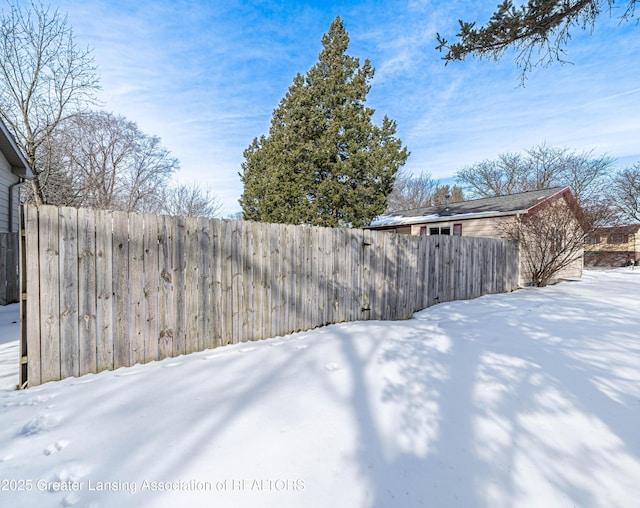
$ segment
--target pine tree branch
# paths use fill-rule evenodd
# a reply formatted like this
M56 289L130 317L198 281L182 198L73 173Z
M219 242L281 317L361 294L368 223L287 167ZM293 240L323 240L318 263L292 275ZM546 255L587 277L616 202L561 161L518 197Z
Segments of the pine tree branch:
M576 27L582 30L593 29L596 19L605 7L613 8L615 0L531 0L525 5L514 7L512 0L505 0L497 9L485 26L477 28L475 22L458 21L461 29L457 35L458 42L451 43L438 33L436 49L444 53L445 65L452 61L462 61L469 55L479 58L488 57L498 61L509 48L516 52L515 59L516 64L523 69L522 78L526 77L527 72L537 65L546 66L555 61L566 63L563 57L567 43L571 37L571 29ZM628 0L627 7L620 20L628 20L634 16L636 0Z

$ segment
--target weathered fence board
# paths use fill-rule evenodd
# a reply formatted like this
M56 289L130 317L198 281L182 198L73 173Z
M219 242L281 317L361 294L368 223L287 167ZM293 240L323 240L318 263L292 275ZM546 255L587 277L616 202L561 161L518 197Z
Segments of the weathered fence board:
M160 281L159 296L159 323L160 327L159 340L159 359L162 359L173 356L173 338L174 334L173 329L175 321L174 296L173 298L174 288L173 251L174 247L173 243L174 225L170 217L162 217L159 225L162 229L159 238L160 245L159 256Z
M33 386L42 383L41 363L40 294L40 281L39 276L40 272L39 241L39 219L37 209L28 206L24 211L25 240L23 250L24 256L22 257L24 264L21 270L22 281L28 295L21 320L21 338L22 342L21 353L27 360L26 369L22 363L20 371L21 377L20 387L28 380L29 384Z
M5 253L0 252L0 257L6 257L6 271L7 275L6 286L6 293L4 299L4 303L14 303L19 301L20 295L18 275L19 259L19 246L20 242L18 233L2 233L7 236L7 249ZM0 305L2 305L2 301L0 301Z
M222 221L211 221L212 241L212 249L210 257L210 263L212 278L212 292L211 313L213 336L213 346L221 346L223 333L221 312L223 300L222 286L223 276L222 268L223 256L221 237L221 227Z
M198 245L197 260L199 267L197 286L197 294L198 296L196 314L194 317L196 321L198 340L197 350L201 350L208 349L213 347L213 335L211 331L211 312L212 308L211 297L211 279L209 257L212 251L210 228L209 221L200 217L197 221L197 241Z
M142 214L138 213L131 213L129 219L129 226L130 230L128 255L129 281L129 309L131 322L129 336L129 360L131 365L138 363L144 363L145 359L144 349L145 345L144 333L145 329L144 280L144 224Z
M147 362L227 344L267 338L332 323L364 319L407 319L416 311L437 303L515 289L518 276L517 251L511 243L500 240L446 236L418 237L369 231L160 216L44 206L25 207L22 282L27 294L23 320L21 385L33 386L43 382Z
M113 236L112 213L108 211L96 211L96 289L97 299L96 303L97 357L97 372L114 369L114 356L113 352L114 344L113 305L114 301L113 294ZM25 210L32 210L30 213L37 213L28 206ZM31 296L27 292L28 300ZM29 274L27 282L29 284Z
M80 296L78 302L79 375L95 372L97 368L97 345L96 312L97 299L96 288L96 232L95 211L90 209L78 209L78 292Z
M59 295L60 356L60 374L62 378L79 375L79 363L78 296L78 254L77 231L77 210L69 207L60 207L58 216L60 237L59 242Z
M7 302L7 284L10 277L9 273L10 269L7 262L8 244L9 239L7 234L0 234L0 303L4 306Z
M197 229L197 219L193 217L186 218L185 231L185 292L186 296L185 301L185 319L186 323L185 330L185 353L192 353L205 348L199 349L199 343L204 341L199 337L198 318L199 276L200 276L199 255L199 247Z
M41 347L40 352L42 358L47 360L41 363L41 382L61 379L60 364L60 311L59 304L60 290L59 267L59 253L58 208L43 208L40 213L39 245L40 315L33 318L40 320Z
M175 319L173 329L173 357L186 353L186 290L186 266L185 253L186 229L185 218L181 217L177 217L175 223L173 242L174 242L173 259L174 300L173 302Z
M19 301L18 271L19 259L19 237L18 233L12 232L0 232L0 305L5 305Z
M8 239L8 234L0 234L0 302L4 306L7 302L7 284L9 276L8 272L9 268L7 263Z
M144 271L144 289L143 293L145 313L144 320L144 363L159 359L159 293L161 282L159 267L159 252L160 242L159 217L147 213L144 217L144 231L143 235L144 251L143 259Z
M129 282L129 246L128 213L117 211L113 213L113 238L112 249L113 271L113 295L114 305L113 309L114 329L113 360L115 369L131 365L130 350L130 331Z

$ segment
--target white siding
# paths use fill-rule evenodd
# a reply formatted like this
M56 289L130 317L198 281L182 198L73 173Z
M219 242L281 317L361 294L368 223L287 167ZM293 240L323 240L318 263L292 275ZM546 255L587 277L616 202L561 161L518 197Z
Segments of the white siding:
M11 167L2 153L0 153L0 231L4 232L9 231L9 190L11 185L18 182L19 178L11 172ZM14 226L13 231L17 231L18 227L18 212L19 194L18 190L14 188L13 190L14 196L14 209L13 218Z

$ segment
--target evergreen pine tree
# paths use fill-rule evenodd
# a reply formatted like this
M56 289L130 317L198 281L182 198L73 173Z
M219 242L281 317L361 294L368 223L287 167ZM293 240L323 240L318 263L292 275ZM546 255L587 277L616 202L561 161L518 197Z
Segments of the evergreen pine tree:
M368 59L361 67L359 59L346 54L349 38L338 16L322 39L323 48L318 61L305 75L296 75L287 93L273 114L268 135L256 138L244 153L241 176L245 188L240 201L245 220L297 224L308 224L333 227L344 226L360 227L368 224L378 215L384 212L387 196L392 190L396 172L406 162L409 152L395 136L396 124L385 116L380 127L372 123L374 110L364 106L374 71Z

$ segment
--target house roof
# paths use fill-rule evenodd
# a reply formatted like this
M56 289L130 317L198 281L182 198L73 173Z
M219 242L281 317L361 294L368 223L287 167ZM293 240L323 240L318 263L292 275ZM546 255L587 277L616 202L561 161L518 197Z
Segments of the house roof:
M457 218L478 218L529 213L541 204L557 198L566 193L571 193L570 187L556 187L547 189L532 191L509 195L484 198L453 203L448 206L436 206L397 211L389 215L379 217L373 221L370 228L383 228L396 225L435 222L440 222Z
M13 136L8 130L4 123L0 118L0 151L10 164L12 173L23 178L30 179L34 177L32 170L30 166L17 144Z
M628 224L624 225L601 227L595 228L593 234L596 235L622 234L634 234L640 231L640 224Z

